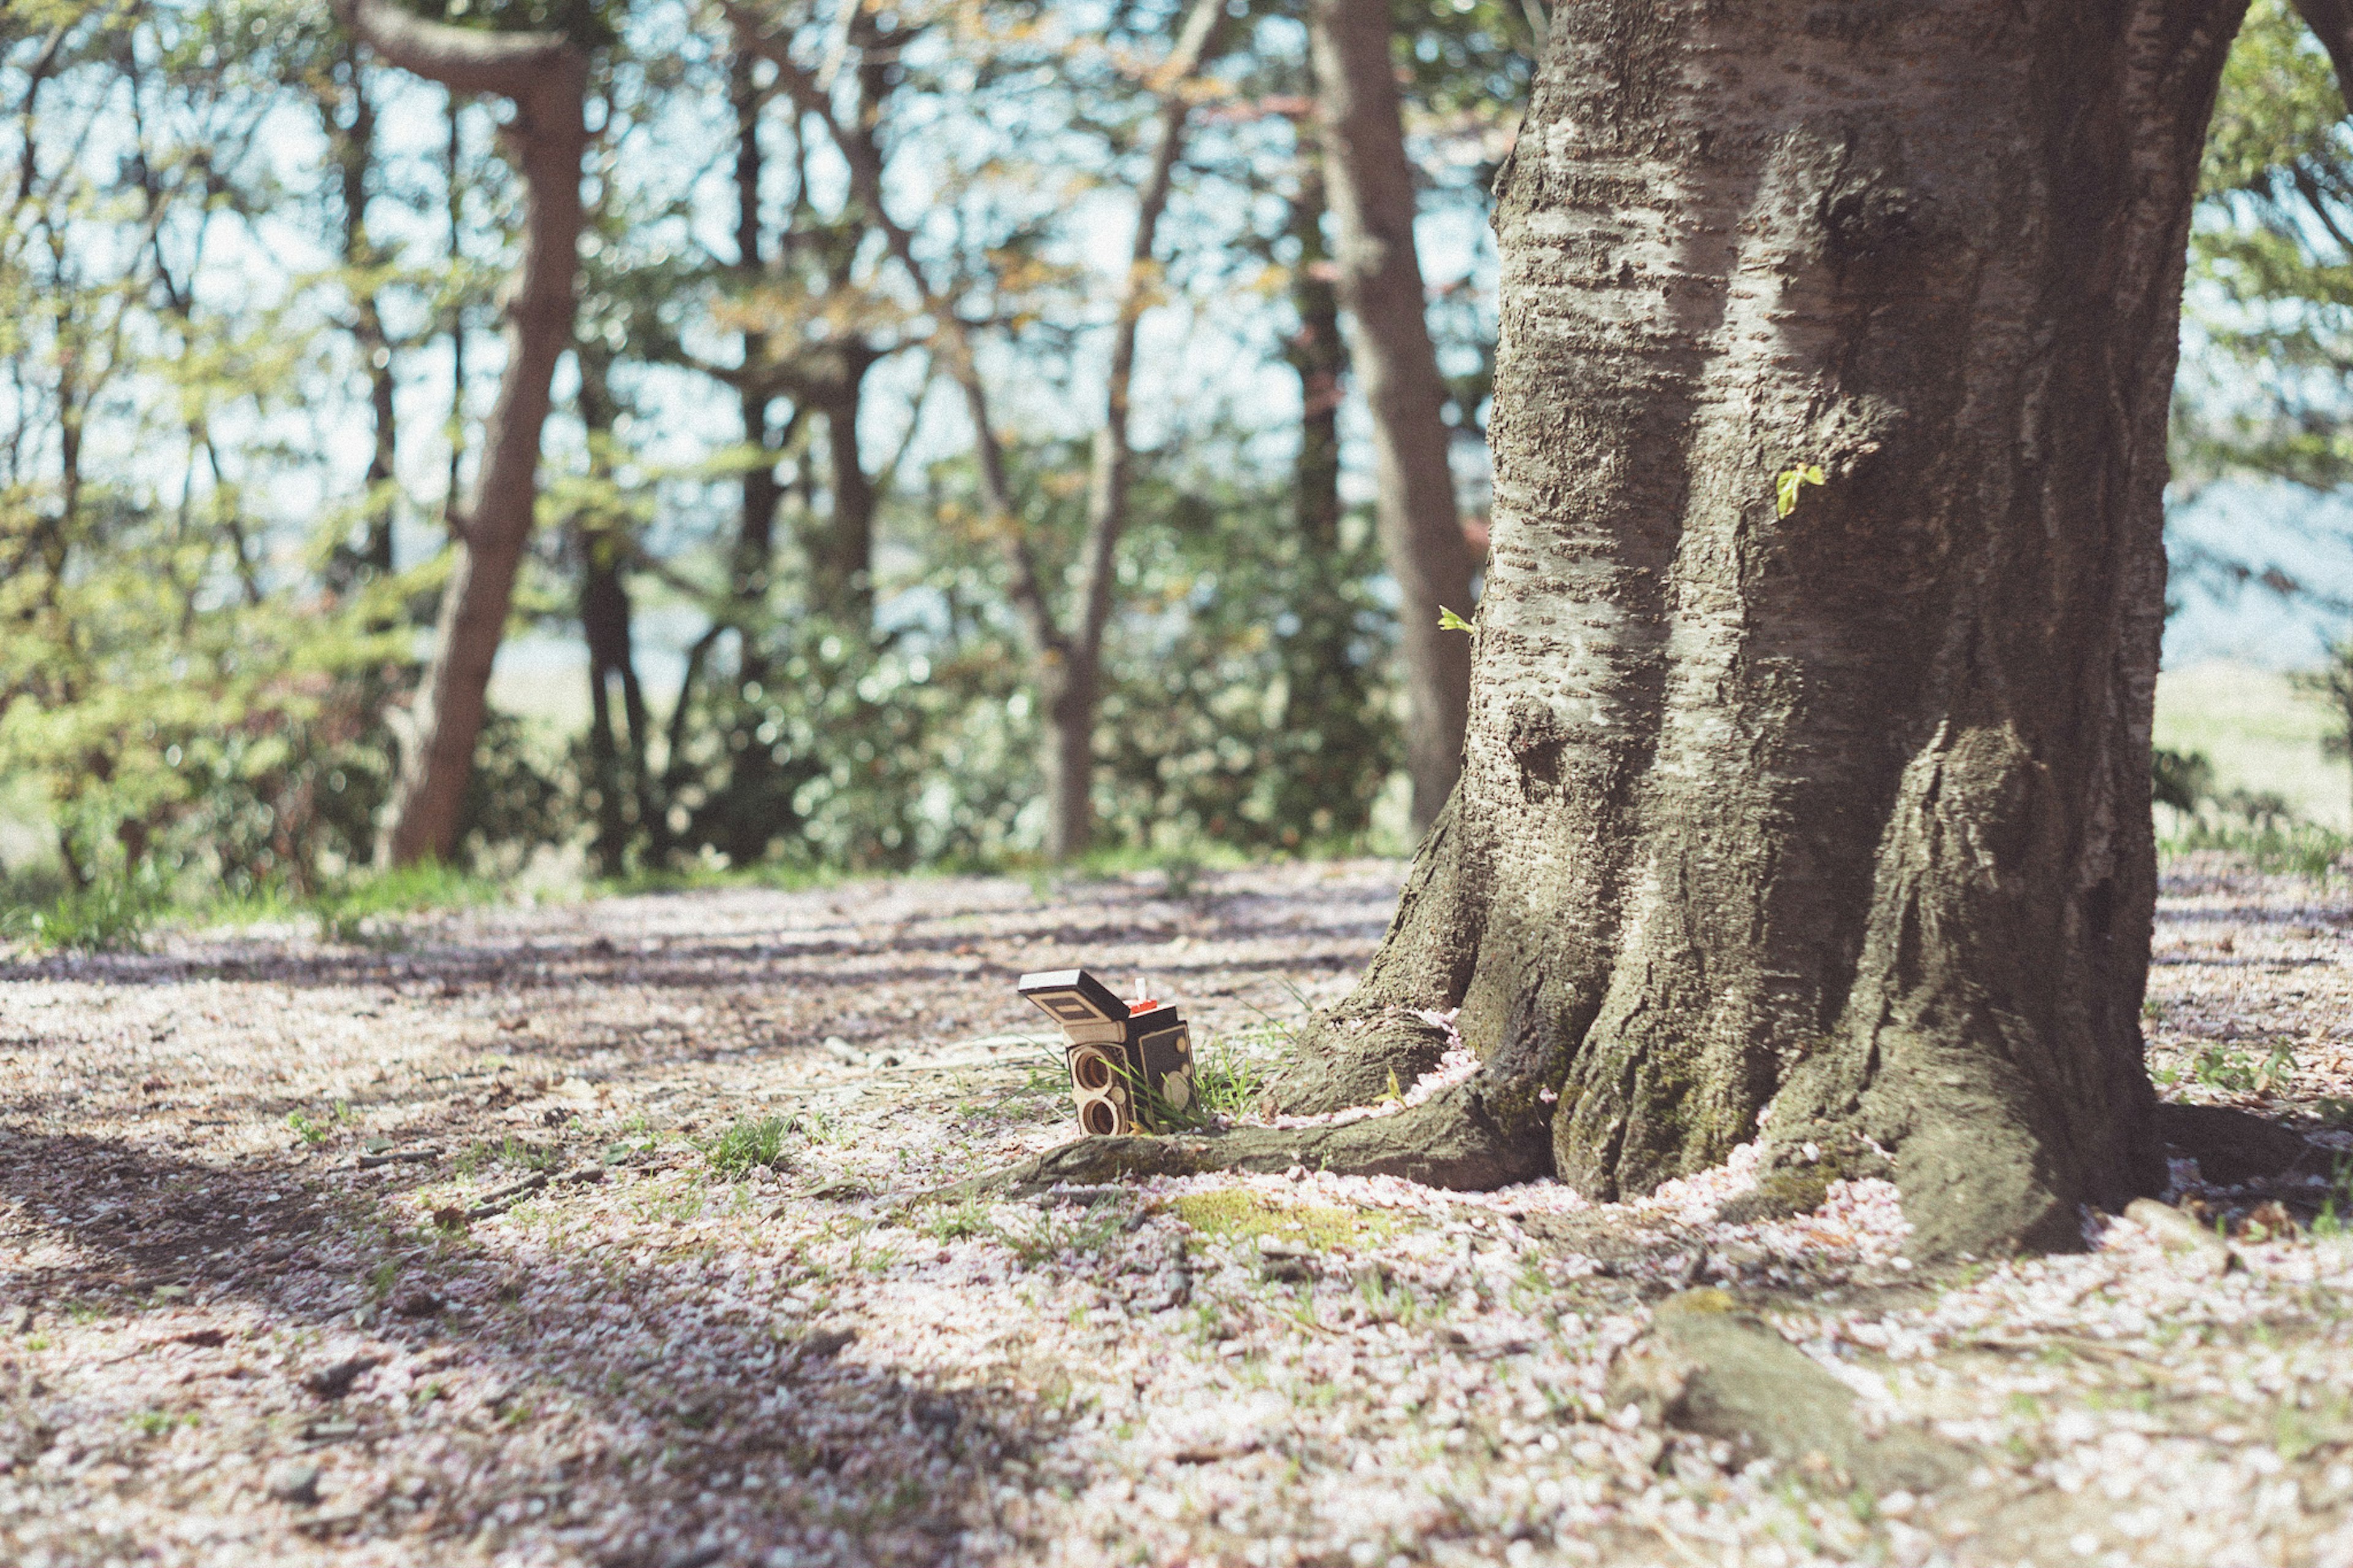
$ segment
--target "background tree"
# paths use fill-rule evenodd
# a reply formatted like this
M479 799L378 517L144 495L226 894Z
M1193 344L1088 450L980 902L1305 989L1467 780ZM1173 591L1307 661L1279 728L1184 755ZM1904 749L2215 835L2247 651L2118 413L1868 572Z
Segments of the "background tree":
M446 856L497 868L544 844L578 845L608 874L695 863L890 864L1036 854L1049 840L1047 719L1013 539L1067 635L1106 582L1087 796L1103 844L1166 852L1362 842L1395 768L1396 620L1365 506L1343 483L1366 449L1343 396L1327 216L1299 157L1307 36L1296 7L1230 19L1211 104L1166 71L1181 7L1138 1L1085 29L1022 4L778 11L824 111L681 5L612 12L621 37L601 53L584 310L555 352L531 491L551 525L518 552L504 613L471 621L476 669L512 643L499 710L485 698ZM0 95L16 106L0 164L30 171L2 287L30 305L9 348L23 392L0 387L21 476L11 536L45 550L77 519L57 571L11 580L46 632L16 640L0 812L64 828L83 875L309 884L350 875L400 758L393 736L414 692L429 716L456 664L428 657L450 566L438 519L507 468L469 424L526 364L477 326L524 247L529 183L491 148L500 95L445 92L280 0L202 1L118 16L18 9L0 38ZM1433 211L1472 213L1519 88L1487 5L1404 16L1412 134ZM189 767L189 731L157 710L197 659L236 660L264 647L321 722L268 698L236 765ZM1456 440L1475 433L1485 319L1448 283L1436 313ZM481 39L520 26L600 40L595 16L527 3L455 19ZM1097 462L1113 363L1134 364L1124 466ZM1135 191L1171 148L1150 266L1132 267ZM88 647L100 615L164 579L155 549L174 552L178 589ZM586 712L564 712L532 675L567 656L587 669ZM1262 77L1294 102L1269 115L1227 110L1223 83ZM968 345L997 455L995 479L946 337ZM871 205L828 121L880 160ZM905 213L908 271L873 211ZM433 27L454 20L428 0L400 13ZM1160 132L1181 110L1183 157Z
M1311 47L1322 165L1335 219L1338 289L1351 322L1354 363L1372 414L1378 519L1386 557L1398 587L1409 709L1407 747L1414 825L1428 827L1452 790L1461 764L1471 658L1466 644L1440 626L1442 607L1471 615L1472 563L1464 544L1443 416L1446 394L1425 320L1425 291L1413 234L1417 204L1392 70L1388 16L1382 7L1340 0L1309 0Z
M522 252L506 309L506 359L500 395L489 419L479 475L463 513L451 519L456 546L380 855L393 865L448 857L455 847L487 705L487 689L536 509L540 444L556 363L573 337L588 61L586 50L563 32L486 33L426 22L381 0L338 0L338 13L362 39L389 63L438 81L453 92L496 93L513 102L515 117L504 132L522 173L527 195Z

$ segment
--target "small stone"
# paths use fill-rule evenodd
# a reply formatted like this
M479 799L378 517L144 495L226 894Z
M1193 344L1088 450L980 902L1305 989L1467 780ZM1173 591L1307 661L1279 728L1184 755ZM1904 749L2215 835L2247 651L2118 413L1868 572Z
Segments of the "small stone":
M358 1377L379 1363L379 1357L363 1354L349 1357L314 1371L304 1379L304 1386L311 1392L323 1399L340 1399L347 1394Z
M298 1461L289 1461L272 1470L267 1482L267 1493L272 1500L295 1505L305 1506L316 1503L319 1497L320 1468L315 1465Z
M2137 1198L2126 1206L2123 1216L2147 1228L2167 1252L2176 1254L2186 1271L2195 1278L2216 1278L2240 1267L2240 1259L2227 1243L2183 1211L2153 1199Z
M803 1363L832 1358L858 1337L855 1330L841 1328L818 1328L810 1331L799 1339L797 1359Z
M432 1291L419 1288L403 1291L394 1298L391 1307L394 1312L402 1317L421 1318L438 1315L445 1309L446 1301Z

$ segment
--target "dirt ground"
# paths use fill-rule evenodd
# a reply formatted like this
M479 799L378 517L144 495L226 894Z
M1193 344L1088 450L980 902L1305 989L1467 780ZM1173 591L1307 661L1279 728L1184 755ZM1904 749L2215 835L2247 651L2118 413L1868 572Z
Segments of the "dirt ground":
M2153 1063L2169 1098L2248 1107L2316 1139L2298 1173L2228 1190L2178 1164L2176 1202L2238 1239L2187 1243L2132 1219L2087 1214L2080 1255L1915 1268L1891 1188L1839 1183L1814 1214L1733 1225L1717 1209L1756 1185L1745 1157L1635 1204L1597 1207L1548 1183L1479 1195L1314 1173L1148 1183L993 1203L927 1195L1069 1137L1063 1083L1013 976L1079 963L1178 1003L1227 1060L1265 1053L1303 1006L1336 997L1380 937L1402 868L1359 862L1064 884L957 879L627 899L396 920L339 945L300 929L172 933L142 956L0 958L0 1563L592 1564L611 1568L881 1563L2179 1563L2188 1568L2353 1563L2353 1241L2336 1234L2353 1138L2353 892L2187 863L2169 872L2148 1010ZM1755 1452L1622 1394L1621 1364L1662 1304L1704 1300L1750 1314L1844 1386L1871 1449L1852 1461ZM1934 1451L1916 1485L1872 1457Z

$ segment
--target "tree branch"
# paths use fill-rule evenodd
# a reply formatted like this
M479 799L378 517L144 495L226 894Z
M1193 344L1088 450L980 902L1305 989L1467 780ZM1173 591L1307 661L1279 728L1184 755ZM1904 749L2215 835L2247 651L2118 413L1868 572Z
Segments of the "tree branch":
M1067 641L1055 621L1029 543L1017 519L1001 440L995 431L987 388L980 376L972 336L953 301L935 285L915 252L913 233L892 217L883 197L883 158L868 125L844 126L818 77L793 58L787 40L767 34L757 13L736 0L719 0L744 47L769 60L797 110L819 122L847 163L854 197L883 237L888 250L916 289L926 310L939 324L942 361L962 392L976 437L984 510L1005 542L1011 576L1010 594L1039 650L1060 650Z
M524 106L553 86L565 87L570 79L585 79L587 65L584 52L559 33L489 33L425 20L385 0L330 0L339 19L386 62L440 83L455 92L501 94Z

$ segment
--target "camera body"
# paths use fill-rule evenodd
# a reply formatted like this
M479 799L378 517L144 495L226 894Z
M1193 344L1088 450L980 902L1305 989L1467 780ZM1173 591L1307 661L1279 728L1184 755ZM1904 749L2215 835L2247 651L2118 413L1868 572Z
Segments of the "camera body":
M1167 1111L1184 1110L1193 1100L1194 1083L1188 1026L1172 1005L1127 1003L1084 969L1024 973L1018 982L1018 992L1052 1017L1065 1034L1073 1103L1082 1130L1095 1136L1164 1131Z

